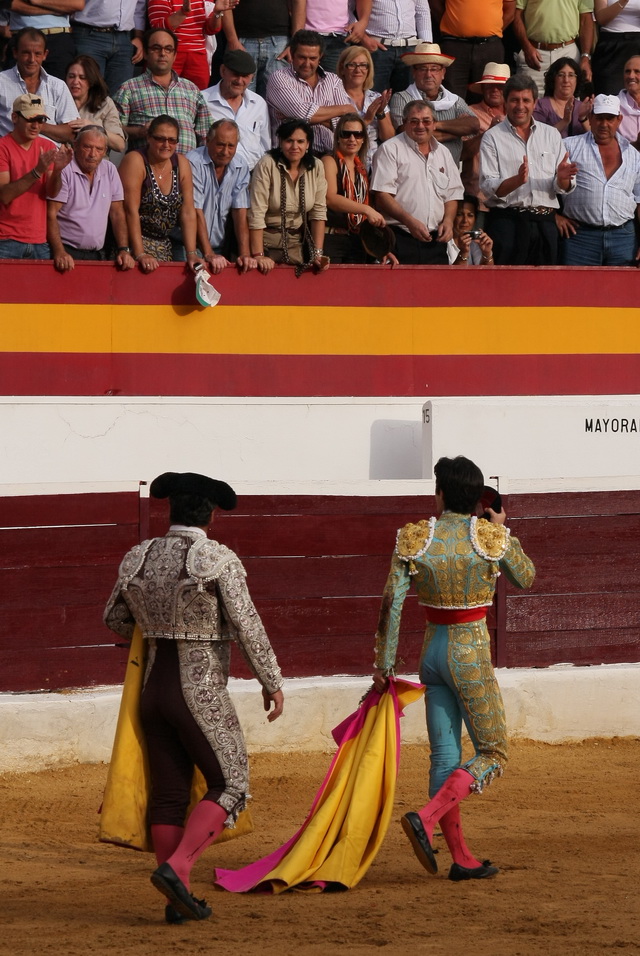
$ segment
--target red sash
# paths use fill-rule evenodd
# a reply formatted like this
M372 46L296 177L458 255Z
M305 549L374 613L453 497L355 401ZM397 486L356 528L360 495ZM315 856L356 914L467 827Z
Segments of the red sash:
M463 609L453 609L426 607L428 621L434 624L447 625L470 622L480 620L485 618L487 613L488 607L478 607Z

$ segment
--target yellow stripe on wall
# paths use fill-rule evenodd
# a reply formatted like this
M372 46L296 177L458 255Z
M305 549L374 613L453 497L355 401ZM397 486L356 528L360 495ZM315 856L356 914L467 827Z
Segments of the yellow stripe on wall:
M512 308L384 308L277 306L250 307L220 305L210 310L168 306L48 304L4 305L0 339L0 352L212 354L334 355L607 354L640 353L640 326L636 309L557 307Z

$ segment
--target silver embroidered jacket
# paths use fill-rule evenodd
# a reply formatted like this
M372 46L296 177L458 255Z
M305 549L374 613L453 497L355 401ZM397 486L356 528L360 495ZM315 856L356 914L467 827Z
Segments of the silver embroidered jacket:
M251 670L270 695L283 685L281 672L262 623L248 592L245 571L236 554L225 546L188 530L173 530L163 537L145 541L131 549L121 562L118 580L105 609L104 621L110 629L130 641L136 622L153 650L158 639L169 639L187 643L193 648L199 644L204 651L205 643L236 641ZM228 659L228 651L217 643L217 655Z

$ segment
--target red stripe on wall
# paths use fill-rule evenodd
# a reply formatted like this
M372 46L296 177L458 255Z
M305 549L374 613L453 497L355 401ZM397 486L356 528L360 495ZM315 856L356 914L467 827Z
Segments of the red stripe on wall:
M3 395L129 395L218 396L222 397L281 396L409 396L522 395L635 394L640 380L640 354L449 356L310 356L132 354L0 353L0 378Z
M638 270L626 268L501 267L488 269L456 269L454 277L449 267L429 267L405 266L392 270L371 266L334 266L324 275L304 274L297 280L291 268L281 267L266 277L253 273L242 276L230 268L215 278L215 285L222 295L224 304L250 306L289 305L322 305L346 308L352 303L359 306L430 308L464 306L474 307L533 306L635 308L640 296L640 274ZM4 262L0 263L0 284L5 302L23 303L150 304L195 305L195 290L193 278L180 263L165 263L149 277L137 270L121 273L110 263L76 263L74 271L60 275L49 262Z

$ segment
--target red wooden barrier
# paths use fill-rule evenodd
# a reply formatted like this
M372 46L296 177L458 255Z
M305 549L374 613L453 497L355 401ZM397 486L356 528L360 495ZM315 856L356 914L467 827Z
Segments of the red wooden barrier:
M433 513L432 497L246 496L235 512L216 514L214 535L239 553L247 569L250 589L287 677L369 673L379 603L398 526ZM131 492L0 499L0 691L29 691L117 683L123 678L126 652L113 646L116 639L102 624L101 616L123 553L142 536L164 533L167 526L167 502L150 501ZM566 661L582 664L640 661L640 492L509 496L509 524L537 565L537 578L530 592L520 592L500 579L497 611L489 616L496 662L501 666L543 666ZM405 607L399 653L407 672L416 671L424 627L424 613L412 596ZM232 670L236 676L249 676L238 653Z

